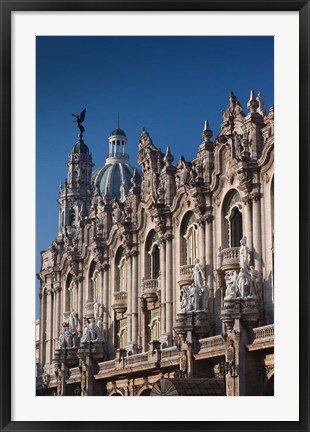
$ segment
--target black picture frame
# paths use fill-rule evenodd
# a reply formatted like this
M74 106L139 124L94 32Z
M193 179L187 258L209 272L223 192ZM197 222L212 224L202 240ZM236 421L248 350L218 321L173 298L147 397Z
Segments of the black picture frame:
M21 1L0 0L1 58L1 105L0 128L1 132L0 153L1 169L0 192L0 213L1 217L0 232L0 271L1 285L0 294L1 322L0 377L1 431L63 431L67 430L102 431L140 430L163 431L173 429L181 431L186 430L228 431L235 430L265 431L271 430L310 431L309 422L309 320L308 313L310 309L308 288L309 282L309 230L308 226L309 186L309 175L310 165L308 145L310 120L309 115L309 38L310 10L309 1L295 0L203 0L199 1L179 0L173 1L121 0L76 1L46 0ZM299 230L300 250L299 271L300 289L299 320L300 331L299 382L300 420L296 422L285 422L281 421L271 422L229 422L228 413L224 416L228 421L206 422L174 422L150 421L147 425L142 422L59 422L35 422L11 421L11 335L10 331L11 315L11 205L11 30L11 12L16 11L110 11L119 11L273 11L298 11L300 28L299 54L300 86L300 103L299 144L300 158L299 162L300 172ZM294 353L292 353L292 369L287 371L288 381L288 399L289 397L289 382L294 376ZM294 223L294 208L292 208L292 223Z

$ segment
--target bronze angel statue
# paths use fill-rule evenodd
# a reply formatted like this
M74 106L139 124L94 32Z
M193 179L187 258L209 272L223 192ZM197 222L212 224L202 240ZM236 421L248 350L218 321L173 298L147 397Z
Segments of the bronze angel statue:
M82 138L83 134L85 130L85 129L82 125L85 119L86 109L85 107L84 110L79 114L81 115L75 114L71 114L76 118L75 122L77 123L77 127L78 127L80 131L79 138Z

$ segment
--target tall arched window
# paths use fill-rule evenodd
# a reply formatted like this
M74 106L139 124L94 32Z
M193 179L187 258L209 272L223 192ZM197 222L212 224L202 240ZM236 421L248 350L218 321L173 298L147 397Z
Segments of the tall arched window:
M98 300L98 291L99 273L96 267L96 262L92 261L89 272L89 284L88 301L91 302Z
M242 201L238 191L235 190L229 194L226 203L223 207L224 212L225 224L223 236L223 245L230 248L233 247L240 247L240 241L243 236L242 210Z
M71 209L69 213L69 225L74 225L75 223L75 218L76 220L75 213L75 209Z
M71 310L71 309L75 309L76 303L76 285L74 281L73 277L71 273L69 273L67 277L66 285L65 302L65 311L67 312Z
M125 250L121 247L120 247L117 252L116 256L115 265L115 291L127 291L127 276L126 259Z
M182 265L194 265L195 260L198 256L198 226L195 215L191 212L184 217L181 227L181 240L183 247L182 256L181 254Z
M146 260L147 264L146 275L146 279L156 279L159 277L160 267L160 258L159 239L158 235L153 229L149 235L149 237L147 241L147 255Z

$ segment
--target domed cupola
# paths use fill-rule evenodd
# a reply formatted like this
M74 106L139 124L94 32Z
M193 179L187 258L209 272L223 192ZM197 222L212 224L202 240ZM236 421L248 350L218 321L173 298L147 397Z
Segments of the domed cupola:
M73 146L71 154L89 154L89 149L87 145L84 142L82 138L79 138L76 144Z
M99 190L101 196L109 195L114 198L124 201L127 194L132 185L131 183L131 179L133 175L134 168L129 161L129 156L126 152L126 147L128 139L124 131L118 127L111 133L109 140L109 153L107 158L105 164L93 173L93 179L95 187Z

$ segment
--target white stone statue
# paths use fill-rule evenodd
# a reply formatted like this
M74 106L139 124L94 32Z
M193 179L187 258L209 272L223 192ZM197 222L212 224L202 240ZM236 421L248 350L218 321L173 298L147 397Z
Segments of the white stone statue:
M96 323L97 322L99 315L99 302L98 304L97 300L96 298L93 306L94 318Z
M193 270L193 273L194 285L200 290L202 286L205 281L205 278L203 272L203 267L200 263L200 259L196 258Z
M65 333L65 340L66 348L73 348L73 338L71 332L68 328L66 328Z
M99 317L96 323L96 329L97 337L97 341L103 341L104 337L103 328L103 323L101 318Z
M240 265L240 270L241 268L243 269L246 267L248 267L248 256L251 250L247 247L246 242L246 237L242 237L241 241L240 239L239 259Z
M237 277L237 284L240 295L241 298L245 298L248 296L249 292L250 281L248 273L246 273L244 268L241 268L239 273Z
M201 288L200 293L200 302L201 310L206 310L207 308L208 289L208 287L206 283L204 283Z
M83 336L81 338L81 343L90 342L90 335L89 324L87 320L84 320L84 325Z
M90 340L93 341L97 339L96 326L95 320L93 319L91 319L88 327L89 327L90 336Z
M60 349L64 349L66 347L65 336L65 329L63 329L59 336L58 344L58 348Z
M239 294L237 291L237 275L236 271L231 271L226 273L225 278L226 290L225 295L225 299L233 299L237 297L237 294Z
M189 287L184 287L182 288L181 289L181 298L180 313L181 311L183 313L189 311L191 306L190 299Z
M199 300L200 294L200 287L199 287L194 284L192 284L190 290L190 300L192 308L190 309L196 310L194 311L200 310Z
M256 297L257 295L257 284L259 277L259 273L255 270L253 266L250 266L250 282L249 293L249 297Z

